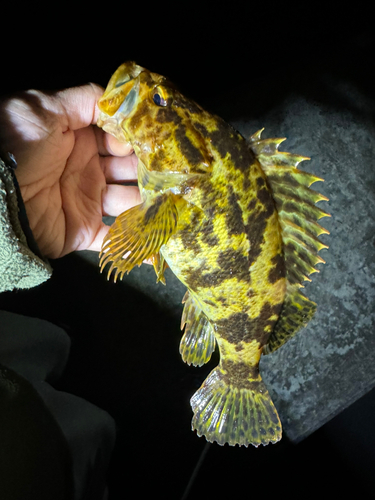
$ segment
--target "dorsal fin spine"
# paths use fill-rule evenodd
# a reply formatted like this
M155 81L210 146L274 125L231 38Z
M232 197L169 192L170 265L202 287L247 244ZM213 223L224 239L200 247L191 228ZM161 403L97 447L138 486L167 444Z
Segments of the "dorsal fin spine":
M286 294L282 311L264 353L271 353L289 340L301 328L312 318L317 305L304 296L299 290L303 285L303 281L311 281L309 275L320 271L314 266L326 262L317 254L321 250L329 247L317 238L322 234L330 234L317 221L330 215L315 205L319 201L329 201L327 197L311 189L311 185L324 179L298 169L297 165L303 161L309 160L309 158L299 155L278 151L279 146L286 139L280 138L260 139L263 129L250 136L250 146L265 173L277 208L282 235L287 283Z

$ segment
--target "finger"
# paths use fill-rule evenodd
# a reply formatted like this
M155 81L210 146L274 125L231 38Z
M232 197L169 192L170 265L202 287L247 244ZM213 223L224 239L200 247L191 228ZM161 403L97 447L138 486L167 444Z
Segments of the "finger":
M88 250L100 252L103 242L104 237L105 237L109 230L109 226L105 224L102 222L99 230L96 234L94 239L91 244L87 249Z
M99 110L97 106L98 99L102 96L104 89L98 85L90 83L79 87L70 88L60 91L55 94L56 101L62 106L64 123L67 129L74 130L89 126L91 124L96 124L99 114Z
M103 156L113 155L118 156L126 156L134 152L132 147L128 142L120 143L116 138L105 132L101 129L97 127L94 127L98 148L99 154Z
M135 154L131 154L130 156L122 157L109 156L105 156L100 158L100 163L107 183L129 181L137 181L137 166L138 160Z
M100 86L91 83L80 87L69 88L56 93L57 100L63 109L64 129L76 130L97 123L99 112L97 104L98 99L102 96L104 90ZM100 154L104 155L127 156L133 151L131 145L127 142L122 143L112 136L102 131L96 133L98 146Z
M104 191L102 197L102 205L103 215L114 216L116 217L130 208L141 203L141 199L139 189L134 186L124 186L112 184L109 184Z
M122 142L118 141L115 137L109 134L105 134L105 142L107 146L108 151L113 155L118 156L124 156L129 155L132 151L133 153L133 149L130 143L126 142Z

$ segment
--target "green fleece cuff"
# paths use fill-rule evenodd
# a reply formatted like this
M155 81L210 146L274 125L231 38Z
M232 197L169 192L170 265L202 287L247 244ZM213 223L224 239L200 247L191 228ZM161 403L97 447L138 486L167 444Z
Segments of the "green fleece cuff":
M19 218L19 208L15 186L13 182L12 175L9 166L8 168L0 158L0 292L18 289L31 288L40 284L47 280L52 275L52 269L48 262L44 261L33 252L29 248L25 234L21 226Z

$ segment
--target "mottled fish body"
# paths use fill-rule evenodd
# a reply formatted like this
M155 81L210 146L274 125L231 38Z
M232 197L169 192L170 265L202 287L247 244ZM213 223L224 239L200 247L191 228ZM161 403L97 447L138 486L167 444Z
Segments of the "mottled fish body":
M199 434L220 444L258 445L278 441L281 437L281 425L278 415L259 372L260 357L277 349L311 319L317 306L300 292L301 285L323 260L318 256L319 249L326 248L317 236L328 232L316 222L327 214L315 206L315 202L327 199L308 187L320 179L296 168L305 157L277 151L282 139L261 139L261 131L253 135L248 142L228 124L183 96L163 77L130 62L122 65L113 75L103 96L98 104L101 111L98 125L121 141L131 143L138 158L138 180L143 203L118 216L104 241L101 256L101 268L111 262L108 276L114 271L116 279L147 259L152 259L158 280L164 282L164 271L167 265L187 288L181 325L185 330L180 347L181 356L189 364L199 366L208 362L217 342L220 353L220 362L191 400L194 415L192 424Z

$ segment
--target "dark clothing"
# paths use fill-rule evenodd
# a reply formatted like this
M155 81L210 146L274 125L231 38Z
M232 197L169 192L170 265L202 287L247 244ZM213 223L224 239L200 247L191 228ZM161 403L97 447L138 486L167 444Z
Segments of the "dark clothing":
M0 499L5 500L102 500L105 494L106 474L115 440L115 422L107 413L79 397L53 389L53 384L62 374L68 358L70 347L70 339L64 330L46 321L0 311ZM0 291L29 288L44 282L52 273L52 269L39 253L29 228L22 201L17 193L16 181L11 168L0 161Z

